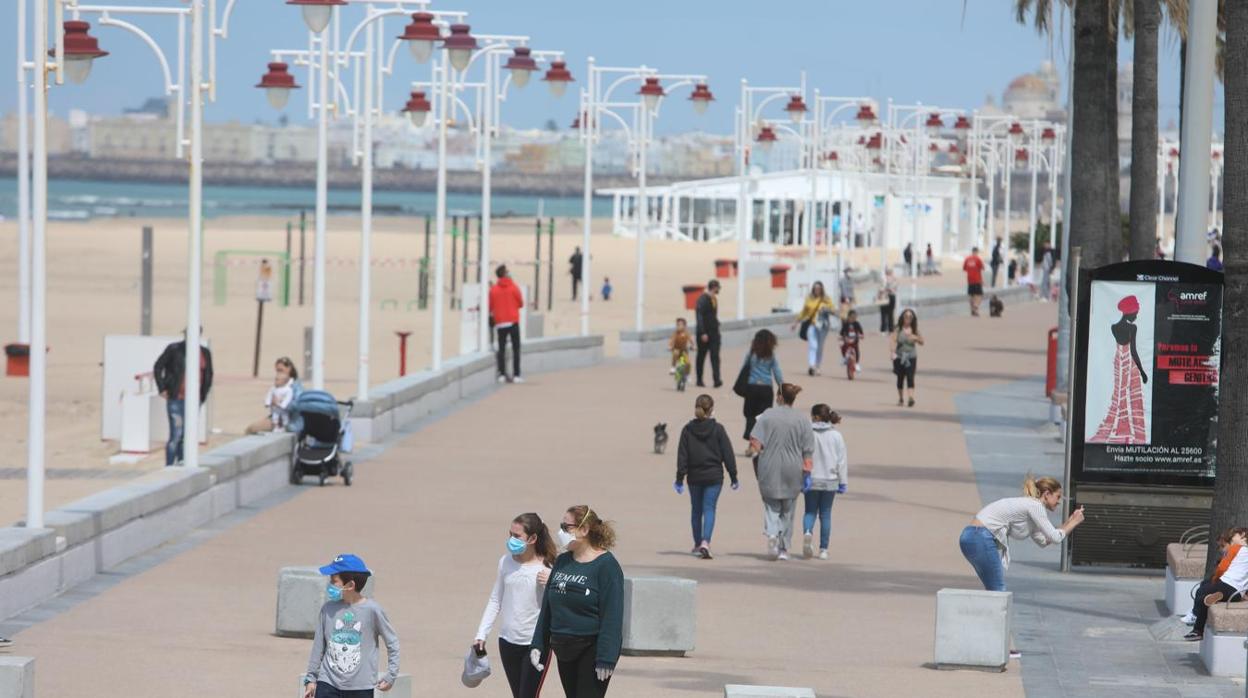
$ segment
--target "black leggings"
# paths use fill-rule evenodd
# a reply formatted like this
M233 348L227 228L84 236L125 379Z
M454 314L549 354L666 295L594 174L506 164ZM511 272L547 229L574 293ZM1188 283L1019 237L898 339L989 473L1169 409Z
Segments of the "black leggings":
M497 363L498 375L506 376L505 364L506 348L506 342L509 337L512 345L513 359L513 377L519 377L521 373L520 342L520 329L518 324L513 324L507 327L497 328Z
M756 423L757 417L774 404L774 393L770 384L765 385L749 384L746 388L746 393L743 406L743 414L746 419L744 438L748 440Z
M894 324L896 301L896 295L890 293L886 304L880 304L880 331L890 333L894 331Z
M1196 619L1192 630L1197 633L1203 633L1206 625L1209 609L1204 602L1205 595L1215 592L1222 592L1224 601L1230 599L1236 592L1235 588L1221 581L1207 580L1198 586L1194 600L1193 613Z
M912 357L904 367L899 359L894 359L894 372L897 378L897 389L901 390L904 386L914 390L915 384L915 375L917 367L917 357Z
M567 698L602 698L606 693L610 680L598 681L596 674L596 653L597 637L561 636L551 636L551 645L554 650L558 664L560 680Z
M539 673L532 665L530 659L531 645L516 645L499 637L499 657L509 683L513 698L538 698L549 668L550 653L548 649L542 656L541 662L546 668Z

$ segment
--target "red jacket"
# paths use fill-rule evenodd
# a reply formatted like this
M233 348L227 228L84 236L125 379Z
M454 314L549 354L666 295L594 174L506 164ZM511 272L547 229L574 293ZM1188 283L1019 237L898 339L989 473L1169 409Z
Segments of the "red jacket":
M513 323L518 323L520 319L520 310L523 304L523 298L519 287L508 277L504 277L491 287L489 294L489 309L495 325Z

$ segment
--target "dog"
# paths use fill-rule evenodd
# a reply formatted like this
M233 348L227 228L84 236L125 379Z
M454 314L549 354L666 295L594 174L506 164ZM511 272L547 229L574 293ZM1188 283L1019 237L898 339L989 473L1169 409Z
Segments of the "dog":
M989 300L990 317L1002 317L1004 310L1004 302L994 293Z
M668 442L667 423L657 423L654 428L654 453L660 455L664 454Z

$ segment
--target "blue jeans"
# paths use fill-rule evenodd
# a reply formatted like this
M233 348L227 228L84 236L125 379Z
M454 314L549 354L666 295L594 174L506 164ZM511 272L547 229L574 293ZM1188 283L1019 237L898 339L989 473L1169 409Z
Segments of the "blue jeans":
M176 399L168 399L166 403L169 429L168 427L169 437L165 448L166 456L166 467L183 460L184 415L185 411L184 400Z
M831 527L831 510L836 493L834 490L811 490L805 493L805 508L803 522L803 533L812 533L816 518L820 519L820 550L826 550L829 546Z
M1004 579L1004 569L996 540L988 530L981 526L966 526L962 532L959 541L962 553L974 569L985 589L991 591L1006 591Z
M688 484L691 501L691 521L694 546L699 546L702 541L710 542L714 528L717 502L722 490L723 482L710 485L700 485Z

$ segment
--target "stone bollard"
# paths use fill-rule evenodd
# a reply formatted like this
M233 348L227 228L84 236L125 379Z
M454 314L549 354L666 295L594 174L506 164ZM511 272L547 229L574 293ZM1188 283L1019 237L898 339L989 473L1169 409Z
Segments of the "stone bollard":
M810 688L740 685L730 684L724 687L724 698L817 698L814 690Z
M0 656L0 696L7 698L34 698L34 679L35 659L31 657L11 656Z
M696 581L671 577L625 577L624 584L623 654L631 656L683 656L695 647L695 603Z
M1009 658L1011 593L978 590L942 589L937 592L935 662L938 668L988 668L1004 671Z
M315 631L320 609L326 601L325 590L328 578L320 574L317 567L283 567L279 572L275 632L280 637L313 638ZM375 576L370 576L363 591L364 595L371 598L375 592Z
M374 698L412 698L413 694L413 683L411 675L403 673L397 675L395 682L389 691L382 691L375 688L373 692ZM304 694L304 690L303 679L305 675L301 674L298 678L298 689L297 698L302 698ZM384 662L384 658L380 658L380 662Z

